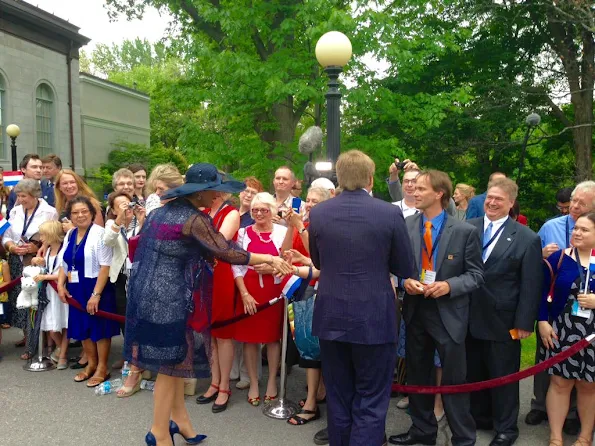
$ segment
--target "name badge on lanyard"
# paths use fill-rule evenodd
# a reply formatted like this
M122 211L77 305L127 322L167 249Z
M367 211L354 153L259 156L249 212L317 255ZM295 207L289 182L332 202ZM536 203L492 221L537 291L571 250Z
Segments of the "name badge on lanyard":
M588 294L590 289L589 284L591 280L592 270L595 269L595 250L591 250L590 256L590 260L586 276L583 271L583 268L581 264L577 249L575 249L575 258L579 272L579 276L581 281L580 286L579 293ZM571 315L573 316L587 319L591 317L592 310L581 307L576 299L572 304Z
M73 284L79 283L79 278L78 271L74 269L68 272L68 279L69 283L75 283Z

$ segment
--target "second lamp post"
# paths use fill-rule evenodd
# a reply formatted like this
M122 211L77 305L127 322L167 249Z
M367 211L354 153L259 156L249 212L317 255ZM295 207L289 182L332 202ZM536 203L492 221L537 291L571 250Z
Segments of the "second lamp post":
M343 68L349 61L352 55L352 48L350 40L342 33L335 31L331 31L323 35L317 42L315 51L317 60L325 70L329 78L328 86L329 88L326 94L327 106L327 158L332 164L333 170L340 152L340 110L341 94L339 90L338 76L342 72Z

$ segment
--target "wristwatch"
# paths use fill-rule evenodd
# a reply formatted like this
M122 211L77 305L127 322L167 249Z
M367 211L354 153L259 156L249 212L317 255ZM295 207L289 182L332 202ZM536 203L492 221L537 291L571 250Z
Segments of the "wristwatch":
M100 299L101 295L100 293L96 293L94 290L91 295L93 297L99 297Z
M307 229L308 228L304 227L298 231L299 234L303 234Z

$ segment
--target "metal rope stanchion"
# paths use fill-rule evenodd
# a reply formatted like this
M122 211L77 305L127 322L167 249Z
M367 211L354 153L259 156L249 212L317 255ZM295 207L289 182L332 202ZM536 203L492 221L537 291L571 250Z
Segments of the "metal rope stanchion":
M298 413L299 409L297 404L289 400L285 399L287 370L286 361L288 330L288 299L284 296L284 307L283 330L281 358L280 383L280 388L277 400L272 401L264 406L263 413L267 416L276 419L288 419Z
M54 369L56 366L50 358L43 356L43 332L41 329L41 324L42 312L38 310L36 317L39 318L39 329L38 352L37 359L33 359L22 367L25 371L38 372L46 371ZM34 332L35 323L34 321L33 330Z

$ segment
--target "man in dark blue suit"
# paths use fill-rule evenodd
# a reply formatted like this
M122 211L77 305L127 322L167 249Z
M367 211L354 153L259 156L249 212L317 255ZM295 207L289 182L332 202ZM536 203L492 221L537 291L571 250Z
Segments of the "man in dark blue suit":
M318 205L310 210L309 242L312 261L321 272L313 319L313 332L320 340L323 376L327 389L329 442L331 446L381 446L385 441L385 425L396 358L397 322L396 298L390 278L390 273L402 277L409 277L413 270L413 256L404 220L400 208L370 197L375 167L373 161L361 151L353 150L340 155L336 167L338 181L343 190L339 196Z
M51 188L47 182L48 181L41 181L42 175L42 161L37 154L26 154L22 160L19 166L20 169L23 174L23 179L32 179L40 181L42 196L51 206L54 206L54 192L53 185ZM10 216L10 212L15 205L17 198L14 190L11 191L8 198L7 209L7 219Z
M486 197L486 192L481 194L474 197L469 201L465 219L468 220L475 218L482 217L485 215L484 204ZM501 172L493 172L489 178L488 188L491 181L501 178L506 178L505 174Z

